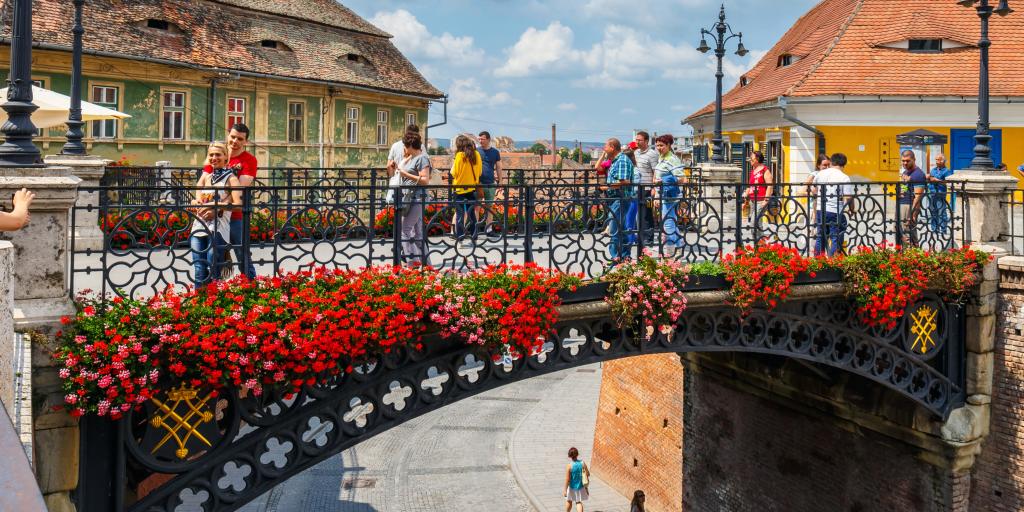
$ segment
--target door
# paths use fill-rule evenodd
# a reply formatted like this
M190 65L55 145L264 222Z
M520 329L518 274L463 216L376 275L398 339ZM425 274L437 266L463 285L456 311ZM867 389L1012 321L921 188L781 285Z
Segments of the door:
M972 129L951 129L951 150L950 161L951 169L955 170L968 169L974 156L974 148L975 144L974 137L976 130ZM989 130L992 137L990 144L991 150L991 158L997 167L1002 161L1002 153L1001 149L1002 133L1000 129Z

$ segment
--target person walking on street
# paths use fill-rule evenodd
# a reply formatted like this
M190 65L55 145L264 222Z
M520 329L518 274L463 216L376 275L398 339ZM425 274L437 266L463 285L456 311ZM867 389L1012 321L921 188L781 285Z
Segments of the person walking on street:
M914 247L918 246L917 223L926 186L926 175L916 164L916 157L913 151L905 150L901 155L903 170L901 174L901 182L898 188L898 198L897 203L899 210L900 227L898 225L898 239L900 244L905 247Z
M826 253L830 258L838 252L843 252L844 238L848 225L845 212L854 213L854 193L850 178L845 172L847 157L841 153L835 153L830 159L831 167L817 173L814 183L822 195L818 203L820 207L817 212L816 223L818 231L815 247L815 255Z
M645 244L649 246L653 244L655 229L653 211L653 205L650 200L654 187L656 175L655 169L659 162L659 153L650 144L650 135L645 131L637 131L634 140L636 147L633 153L636 165L636 183L641 186L642 192L638 193L637 202L637 225L643 227L642 237Z
M475 241L476 231L476 207L478 200L478 190L480 186L480 178L482 170L482 157L469 137L461 135L456 138L456 152L452 166L451 173L455 196L455 206L456 236L457 242L464 247L471 247Z
M425 186L429 183L431 170L429 159L422 149L422 140L418 132L407 132L403 138L403 157L394 171L402 177L402 187L395 204L395 216L401 219L401 258L407 265L429 265L425 250L424 205L426 198Z
M945 155L940 154L935 157L935 167L927 174L930 223L931 231L944 236L948 229L950 208L947 198L947 190L946 179L954 173L946 164Z
M622 153L622 144L617 138L609 138L606 142L604 150L607 156L612 162L607 173L605 185L601 187L609 201L608 213L609 219L609 258L614 262L628 258L630 253L623 230L625 226L626 215L629 202L634 197L633 182L635 169L631 159Z
M680 160L672 151L673 138L671 134L662 134L656 140L655 147L659 157L655 170L655 182L659 185L652 188L653 195L661 199L661 220L664 237L665 252L674 255L682 244L681 229L679 228L677 207L679 200L680 190L679 183L685 182L685 170Z
M566 467L566 472L564 488L564 495L566 499L566 512L571 512L573 503L576 507L577 512L584 512L583 502L589 498L589 493L588 489L590 473L586 464L582 461L578 460L579 454L577 448L573 447L568 450L568 456L570 460Z
M238 186L244 189L253 185L258 173L258 163L255 157L245 149L250 135L249 129L245 124L237 123L231 127L227 139L227 149L229 153L227 167L233 169L238 179ZM243 209L240 204L231 212L230 221L230 244L240 269L249 279L254 279L256 275L254 264L252 260L248 242L249 234L245 232L245 225L244 218L252 213ZM213 173L214 169L208 165L204 167L204 173Z
M491 147L491 134L487 131L481 131L478 135L478 151L481 157L482 165L480 176L480 183L483 189L483 198L484 202L480 222L485 226L486 234L494 233L494 226L489 226L491 214L491 210L497 207L493 204L498 189L503 181L500 152L495 148Z
M630 512L645 512L645 493L641 490L635 490L633 498L631 501Z

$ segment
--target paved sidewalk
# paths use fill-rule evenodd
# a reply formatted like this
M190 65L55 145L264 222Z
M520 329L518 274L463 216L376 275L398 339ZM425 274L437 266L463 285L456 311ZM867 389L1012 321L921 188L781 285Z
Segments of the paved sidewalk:
M599 364L562 372L567 377L556 383L539 403L523 419L513 432L509 446L509 457L513 474L518 484L532 506L540 512L564 512L565 501L562 494L568 448L574 446L579 450L581 458L590 465L601 380L601 370ZM590 498L584 503L587 512L610 512L629 511L629 500L593 475L589 483Z

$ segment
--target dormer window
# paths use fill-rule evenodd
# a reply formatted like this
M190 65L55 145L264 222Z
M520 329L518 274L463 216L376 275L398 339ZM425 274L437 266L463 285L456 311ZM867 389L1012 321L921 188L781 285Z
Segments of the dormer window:
M180 34L184 32L179 26L166 20L151 18L136 23L136 26L151 30L175 34Z
M276 40L265 39L260 41L260 45L262 48L282 50L283 51L291 51L291 48L284 43Z
M791 65L799 60L799 57L789 54L784 54L779 56L777 63L777 67L786 67Z
M745 87L749 82L747 77L745 76L741 76L740 79L739 83L741 87Z
M908 51L916 53L935 53L942 52L943 48L942 39L911 39L908 43Z
M352 53L348 53L347 55L346 53L346 58L348 61L355 62L360 62L360 56L356 54Z

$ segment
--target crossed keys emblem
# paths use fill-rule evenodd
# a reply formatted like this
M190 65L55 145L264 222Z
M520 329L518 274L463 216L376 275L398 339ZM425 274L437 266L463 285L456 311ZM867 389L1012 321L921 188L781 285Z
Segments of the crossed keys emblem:
M938 327L936 319L938 314L938 310L928 305L922 305L917 311L912 314L911 319L913 323L911 327L911 333L916 336L911 347L911 351L917 351L922 354L926 354L937 345L933 335Z
M194 437L209 447L213 447L211 443L199 430L200 426L213 420L214 415L208 408L207 403L212 397L212 392L200 399L197 390L182 384L179 388L168 390L166 403L154 397L150 399L159 408L152 416L149 421L154 428L167 430L167 432L152 450L153 454L173 438L178 446L175 455L180 459L185 459L189 453L188 444L190 439ZM178 412L183 403L183 411Z

